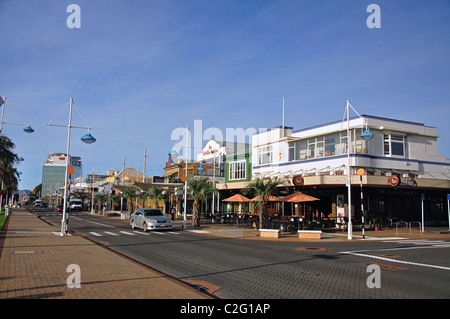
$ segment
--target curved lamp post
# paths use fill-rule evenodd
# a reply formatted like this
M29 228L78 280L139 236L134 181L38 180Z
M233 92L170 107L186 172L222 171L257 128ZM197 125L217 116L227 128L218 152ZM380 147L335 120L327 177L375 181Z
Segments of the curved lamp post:
M78 109L73 102L73 98L70 98L70 100L53 119L47 126L55 126L66 127L68 128L67 149L66 157L65 174L64 194L63 201L63 213L61 225L61 236L66 236L68 228L68 215L66 211L67 207L67 189L68 179L69 161L70 157L69 153L70 149L70 144L71 128L79 128L88 130L88 134L84 135L81 139L84 143L91 144L97 140L90 134L90 128L86 121ZM69 105L69 118L68 125L64 125L52 124L55 120L64 110ZM73 106L81 117L86 125L85 127L72 126L72 112Z
M347 119L346 118L347 124L347 156L348 160L347 167L347 176L348 198L348 239L351 240L352 238L352 224L351 217L352 219L351 208L351 175L350 168L351 170L350 151L351 142L350 133L350 122L349 120L350 106L356 114L361 118L362 118L360 114L355 110L347 99L346 111L345 111ZM366 130L360 135L361 139L365 141L369 141L373 137L373 133L369 131L366 123Z

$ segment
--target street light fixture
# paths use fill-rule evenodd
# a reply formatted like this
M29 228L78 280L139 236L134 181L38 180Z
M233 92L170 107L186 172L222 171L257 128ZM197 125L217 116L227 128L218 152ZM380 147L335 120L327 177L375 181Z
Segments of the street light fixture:
M22 120L25 124L21 124L4 122L4 117L5 107L7 106L6 101L6 95L4 98L0 97L0 106L2 106L1 118L0 123L0 133L2 132L3 124L16 125L22 126L26 126L23 130L27 133L33 133L34 131L34 129L29 125L31 124L26 124L26 122L22 117L14 108L11 104L7 103Z
M73 102L73 98L70 98L70 100L53 119L47 126L55 126L66 127L68 128L67 147L65 171L64 195L63 200L63 213L61 225L61 236L66 236L68 228L68 213L66 212L67 206L67 189L69 170L69 161L70 157L69 153L70 149L70 144L71 128L79 128L88 130L88 134L84 135L81 139L84 143L91 144L97 140L90 134L90 128L88 124L78 109ZM56 119L67 107L69 105L69 118L68 125L64 125L52 124ZM81 117L86 125L85 127L72 126L72 112L73 106Z
M363 118L361 116L350 103L347 99L346 109L344 114L344 118L346 112L347 130L347 176L348 200L348 239L351 240L353 236L352 235L352 223L351 218L352 220L351 207L351 173L350 148L351 144L350 129L350 118L349 120L350 107L357 114L359 118ZM360 135L361 139L365 141L369 141L373 137L373 133L369 131L366 123L366 130Z

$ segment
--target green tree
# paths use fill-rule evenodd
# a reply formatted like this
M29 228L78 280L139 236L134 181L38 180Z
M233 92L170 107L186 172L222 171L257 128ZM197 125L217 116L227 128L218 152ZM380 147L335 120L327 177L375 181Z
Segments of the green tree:
M132 187L127 187L122 193L122 197L126 198L127 200L128 211L131 213L134 211L133 202L133 198L137 198L139 196L138 191L136 188Z
M268 206L269 198L271 195L276 196L278 192L277 187L284 184L281 180L277 179L265 180L259 178L252 181L242 190L243 195L249 195L249 193L253 193L253 196L259 196L259 200L257 203L259 210L259 229L266 229L270 227L269 219Z
M149 197L155 201L155 208L156 208L158 203L162 200L166 201L167 196L162 188L155 187L151 187L147 193Z
M3 194L17 190L19 175L17 169L13 167L18 161L18 156L12 151L15 147L14 143L6 136L0 135L0 164L1 196L3 200Z
M202 178L187 180L187 191L193 196L194 200L193 206L192 221L192 226L196 227L200 226L200 214L199 210L201 202L213 193L215 190L214 186L210 182L208 178L202 176Z
M94 196L94 203L95 201L98 205L98 211L100 211L101 212L103 208L105 200L107 199L107 195L102 193L96 193Z

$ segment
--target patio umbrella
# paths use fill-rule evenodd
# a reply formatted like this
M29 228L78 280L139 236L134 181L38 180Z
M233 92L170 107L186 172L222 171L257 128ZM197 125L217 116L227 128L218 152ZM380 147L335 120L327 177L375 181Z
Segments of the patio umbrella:
M304 194L300 192L296 192L281 199L281 201L286 202L290 202L297 203L304 202L315 201L320 200L320 199Z
M298 203L302 203L320 200L320 199L304 194L300 192L296 192L281 199L282 202ZM299 211L299 216L300 214L300 206L298 207Z
M244 203L248 203L252 201L248 198L242 195L238 194L237 194L223 200L223 202L233 202ZM233 208L236 208L234 206L233 204ZM234 212L235 209L233 209Z
M243 195L237 194L228 198L223 200L223 201L230 202L250 202L251 200Z

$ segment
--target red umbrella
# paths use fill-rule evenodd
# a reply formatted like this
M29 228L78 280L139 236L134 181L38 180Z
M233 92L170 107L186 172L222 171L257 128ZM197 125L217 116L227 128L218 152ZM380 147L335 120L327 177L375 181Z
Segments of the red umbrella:
M293 202L295 203L313 201L320 200L320 199L304 194L300 192L296 192L281 199L281 201L286 202Z
M238 194L237 194L223 200L225 202L239 202L244 203L242 202L248 203L252 201L248 198L242 195ZM233 206L233 211L235 211L234 207L234 203Z
M250 202L252 201L248 198L242 195L238 194L237 194L228 198L223 200L223 201L230 202Z

